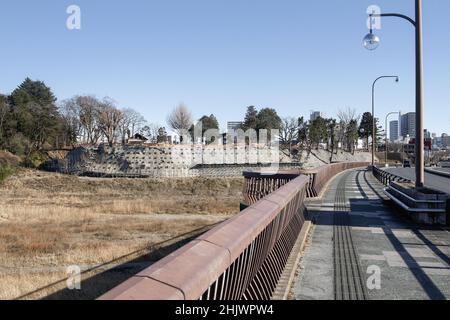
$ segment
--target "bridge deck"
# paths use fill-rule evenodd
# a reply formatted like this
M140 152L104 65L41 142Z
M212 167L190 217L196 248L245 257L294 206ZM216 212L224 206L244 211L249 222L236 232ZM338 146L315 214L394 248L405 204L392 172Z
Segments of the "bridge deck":
M316 217L311 241L300 264L300 273L294 288L295 299L313 299L450 299L450 234L448 229L421 228L409 222L406 218L384 203L383 186L366 170L354 170L340 175L331 182L321 199L312 200L307 202L308 210ZM379 289L377 289L376 274L377 270L381 271ZM371 285L367 287L368 279Z

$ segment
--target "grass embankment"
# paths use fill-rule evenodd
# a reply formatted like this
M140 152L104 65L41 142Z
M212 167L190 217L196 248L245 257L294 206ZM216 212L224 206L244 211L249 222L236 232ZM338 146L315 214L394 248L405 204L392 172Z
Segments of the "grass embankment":
M10 299L34 290L66 276L66 267L71 265L90 266L110 261L144 246L163 241L198 228L224 220L239 212L243 179L237 178L210 179L206 178L125 180L119 179L96 179L75 177L26 169L22 169L0 184L0 299Z

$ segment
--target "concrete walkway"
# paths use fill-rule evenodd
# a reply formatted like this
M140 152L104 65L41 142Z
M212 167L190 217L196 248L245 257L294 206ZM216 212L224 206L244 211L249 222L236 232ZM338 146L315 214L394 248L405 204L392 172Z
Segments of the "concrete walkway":
M306 249L305 254L300 263L300 273L294 288L295 298L299 300L368 299L450 299L450 234L448 229L423 228L409 222L407 218L386 204L382 191L383 187L367 170L354 170L340 175L330 183L321 199L310 200L307 205L310 212L315 216L315 225L310 245Z

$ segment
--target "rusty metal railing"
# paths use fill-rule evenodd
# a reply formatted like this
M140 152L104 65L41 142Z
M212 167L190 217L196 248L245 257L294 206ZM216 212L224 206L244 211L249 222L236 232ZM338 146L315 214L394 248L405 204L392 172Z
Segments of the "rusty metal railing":
M125 282L101 297L100 300L264 300L271 298L307 216L304 201L308 194L318 194L328 180L338 172L352 168L367 166L367 163L348 163L346 164L335 164L308 171L303 176L300 171L280 172L274 175L257 173L245 173L246 181L244 189L244 195L250 206L239 214L223 223Z
M326 185L333 177L341 172L351 169L358 168L366 167L370 164L367 162L342 162L338 163L334 163L329 165L325 165L315 169L309 170L304 170L300 173L309 176L308 193L308 197L317 197L321 192Z
M304 203L308 178L300 176L290 182L227 221L120 285L100 298L102 300L126 300L130 299L147 300L175 300L179 299L196 300L263 300L270 299L279 279L305 220L306 210Z
M268 173L254 172L244 172L243 175L245 178L244 187L243 191L244 201L246 205L251 205L257 202L266 196L272 193L293 180L300 176L300 171L295 169L287 171L282 171L272 174Z
M279 188L279 187L288 183L300 175L304 175L308 177L307 194L307 198L317 197L320 193L328 181L337 174L348 169L363 167L366 167L370 164L367 162L347 162L343 163L336 163L319 167L314 169L304 170L300 170L296 169L287 171L280 171L273 174L265 172L244 172L245 181L243 190L245 204L250 205L258 201Z

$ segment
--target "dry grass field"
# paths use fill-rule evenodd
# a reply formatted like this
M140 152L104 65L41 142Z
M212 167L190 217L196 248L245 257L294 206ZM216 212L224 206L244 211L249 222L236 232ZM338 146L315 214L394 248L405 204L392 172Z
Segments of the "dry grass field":
M226 219L239 211L243 180L239 178L200 178L144 180L120 179L102 179L82 178L29 170L22 170L0 185L0 299L9 299L16 298L46 285L52 282L66 277L66 268L70 265L79 265L84 269L113 260L138 249Z

